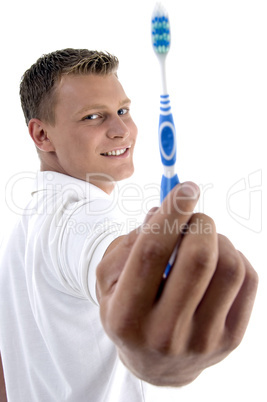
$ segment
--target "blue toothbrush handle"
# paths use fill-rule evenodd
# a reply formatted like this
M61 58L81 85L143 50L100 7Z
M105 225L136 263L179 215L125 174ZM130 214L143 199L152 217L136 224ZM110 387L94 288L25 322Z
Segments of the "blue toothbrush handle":
M170 178L166 177L163 173L161 181L161 188L160 199L161 203L167 195L179 182L178 175L176 174Z
M160 104L159 131L159 144L160 152L162 163L164 167L164 173L162 177L161 186L161 202L175 185L179 183L178 177L174 170L176 159L176 134L175 127L171 110L169 95L161 95Z
M175 173L176 151L176 132L173 117L171 111L171 107L170 102L169 95L161 95L161 100L159 124L159 145L161 158L164 169L164 174L162 175L161 186L161 193L160 197L161 203L167 195L172 189L176 185L179 183L178 175ZM174 250L169 261L164 273L163 278L166 279L170 273L171 269L176 257L178 246L177 244Z

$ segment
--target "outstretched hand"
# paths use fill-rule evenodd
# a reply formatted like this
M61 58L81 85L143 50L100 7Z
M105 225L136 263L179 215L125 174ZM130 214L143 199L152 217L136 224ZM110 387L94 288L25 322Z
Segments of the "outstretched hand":
M189 182L175 187L166 198L160 208L152 210L140 228L114 241L97 268L97 290L103 327L117 347L120 358L130 371L143 380L156 385L169 386L181 386L193 381L205 368L222 360L241 342L248 323L256 293L258 278L256 273L245 257L237 251L227 238L216 233L215 225L212 219L206 215L193 212L199 196L199 188L193 183ZM173 249L179 243L178 253L171 272L166 281L163 280L163 274Z

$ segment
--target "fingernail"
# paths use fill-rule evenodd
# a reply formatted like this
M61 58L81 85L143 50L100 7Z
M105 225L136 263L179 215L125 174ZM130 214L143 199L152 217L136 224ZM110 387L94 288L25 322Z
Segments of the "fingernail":
M198 186L198 185L193 182L187 181L189 182L186 182L182 183L181 188L182 194L187 197L194 198L192 199L197 199L199 196L200 190Z

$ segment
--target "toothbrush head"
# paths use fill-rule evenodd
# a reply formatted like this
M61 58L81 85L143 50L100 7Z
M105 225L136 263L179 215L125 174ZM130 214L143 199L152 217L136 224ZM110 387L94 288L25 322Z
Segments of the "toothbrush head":
M170 25L168 15L166 11L160 3L157 3L154 10L152 17L151 33L152 35L152 42L155 53L159 55L166 55L170 48L171 37L170 30Z

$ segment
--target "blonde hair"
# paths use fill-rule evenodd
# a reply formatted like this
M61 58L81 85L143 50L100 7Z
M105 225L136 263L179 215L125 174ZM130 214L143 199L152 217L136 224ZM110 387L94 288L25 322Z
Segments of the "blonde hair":
M106 52L91 51L86 49L73 49L69 48L67 49L59 50L42 56L25 72L22 78L20 86L20 99L27 126L31 118L37 118L53 124L55 123L55 115L54 111L56 102L56 93L57 85L63 75L72 74L76 75L81 74L89 74L106 75L112 73L116 74L119 63L118 59L114 56Z

